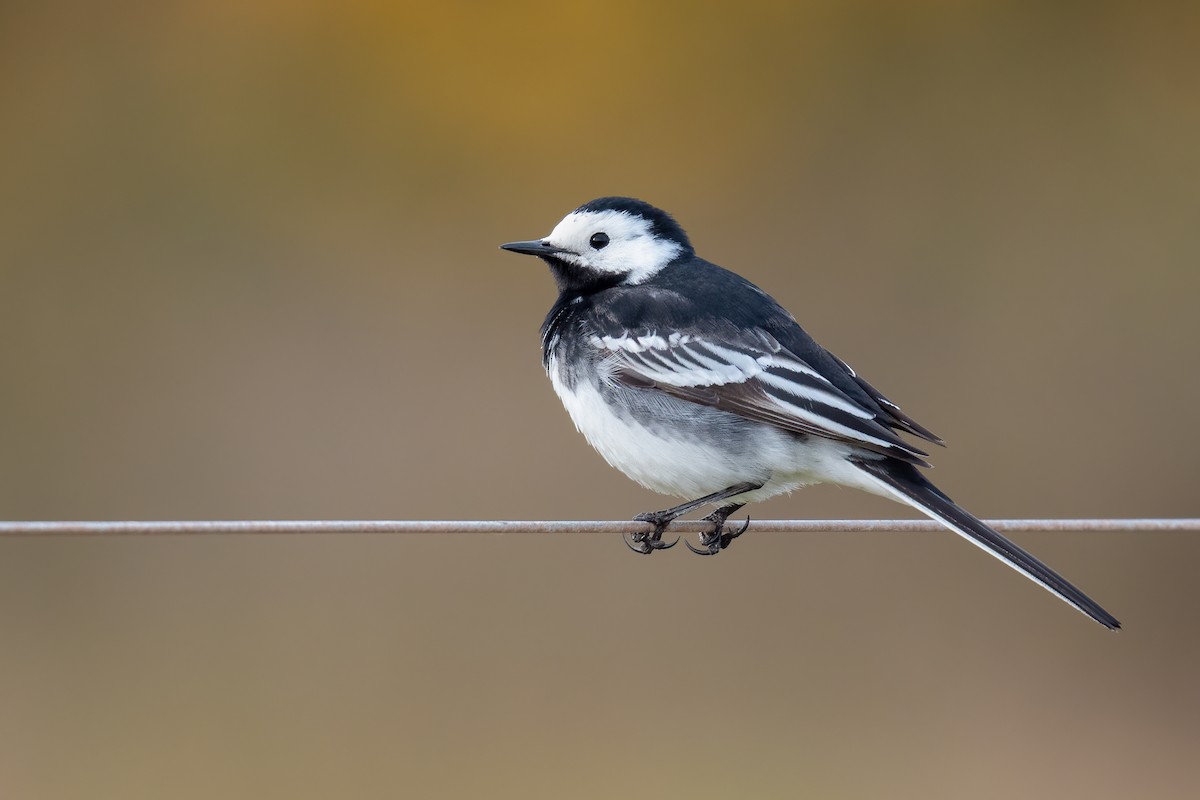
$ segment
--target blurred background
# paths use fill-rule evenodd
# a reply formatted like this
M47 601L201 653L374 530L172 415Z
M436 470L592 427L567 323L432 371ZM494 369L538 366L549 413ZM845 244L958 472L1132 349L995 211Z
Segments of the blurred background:
M611 519L670 505L611 471L574 431L539 367L538 327L555 291L542 264L496 250L499 242L542 236L570 209L600 194L634 194L674 212L705 257L745 273L794 311L809 331L951 444L934 454L938 484L982 517L1200 516L1196 458L1200 173L1200 15L1193 4L976 2L608 3L113 2L6 4L0 10L0 517L9 519L400 518ZM860 798L1195 797L1200 790L1199 536L1043 533L1016 537L1113 611L1127 627L1114 636L950 534L753 535L717 560L681 552L637 559L614 537L329 536L0 541L0 794L7 798L516 797ZM899 505L822 486L751 509L759 517L907 517Z

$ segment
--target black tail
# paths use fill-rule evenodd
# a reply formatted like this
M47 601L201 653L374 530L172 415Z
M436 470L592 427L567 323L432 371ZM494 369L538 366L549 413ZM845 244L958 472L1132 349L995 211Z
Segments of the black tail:
M891 488L910 504L1041 585L1083 613L1110 629L1120 629L1119 621L1081 591L1036 558L957 505L922 475L913 465L889 459L863 460L851 461L858 467Z

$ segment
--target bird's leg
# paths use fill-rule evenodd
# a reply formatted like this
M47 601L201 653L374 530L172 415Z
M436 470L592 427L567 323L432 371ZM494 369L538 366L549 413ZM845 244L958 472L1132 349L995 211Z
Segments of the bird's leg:
M719 508L711 514L705 517L705 521L713 522L714 526L712 532L701 532L700 537L701 548L693 547L690 542L685 540L685 546L694 553L705 556L714 555L729 546L732 541L741 535L748 529L750 522L749 516L743 525L735 532L725 530L725 521L745 504L731 504Z
M760 488L764 483L743 482L711 494L666 510L640 514L635 517L635 521L648 522L654 525L654 530L649 533L640 532L631 534L626 543L630 549L641 554L651 554L656 550L667 549L675 545L678 539L667 544L662 541L662 536L667 527L678 517L704 505L721 501ZM719 519L718 532L728 514L741 507L740 505L726 506L731 510ZM742 532L729 537L730 541ZM715 513L710 519L715 521Z

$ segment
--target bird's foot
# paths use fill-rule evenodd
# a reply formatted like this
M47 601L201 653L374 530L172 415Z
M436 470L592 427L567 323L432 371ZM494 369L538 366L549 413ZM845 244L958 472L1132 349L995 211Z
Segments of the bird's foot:
M740 536L748 530L751 518L747 517L742 526L735 531L726 529L725 524L727 518L741 506L738 505L719 509L703 519L714 523L712 531L700 533L700 548L692 546L690 542L685 540L685 546L694 553L705 556L715 555L729 546L732 541Z
M624 537L625 544L633 551L640 554L651 554L657 550L669 549L677 544L678 538L668 543L662 540L663 533L676 516L665 512L650 512L636 515L634 521L653 523L654 528L653 532L636 532Z

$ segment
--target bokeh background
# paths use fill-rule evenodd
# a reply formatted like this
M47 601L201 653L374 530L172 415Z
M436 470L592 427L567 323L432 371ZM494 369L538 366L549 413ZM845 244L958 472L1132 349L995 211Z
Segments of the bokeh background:
M939 483L982 517L1197 516L1200 158L1200 17L1194 4L1092 2L508 3L112 2L6 4L0 18L0 518L18 519L407 518L621 518L669 504L609 470L574 431L540 370L537 328L554 295L543 266L496 250L498 242L543 235L572 207L604 193L640 196L676 213L705 257L741 271L774 293L818 338L952 444L935 455ZM951 535L753 535L721 558L634 557L613 537L342 536L0 541L0 795L6 798L514 797L1181 798L1200 794L1200 536L1045 534L1016 537L1113 610L1127 629L1113 636ZM816 488L753 509L759 517L895 517L906 510L853 492Z

